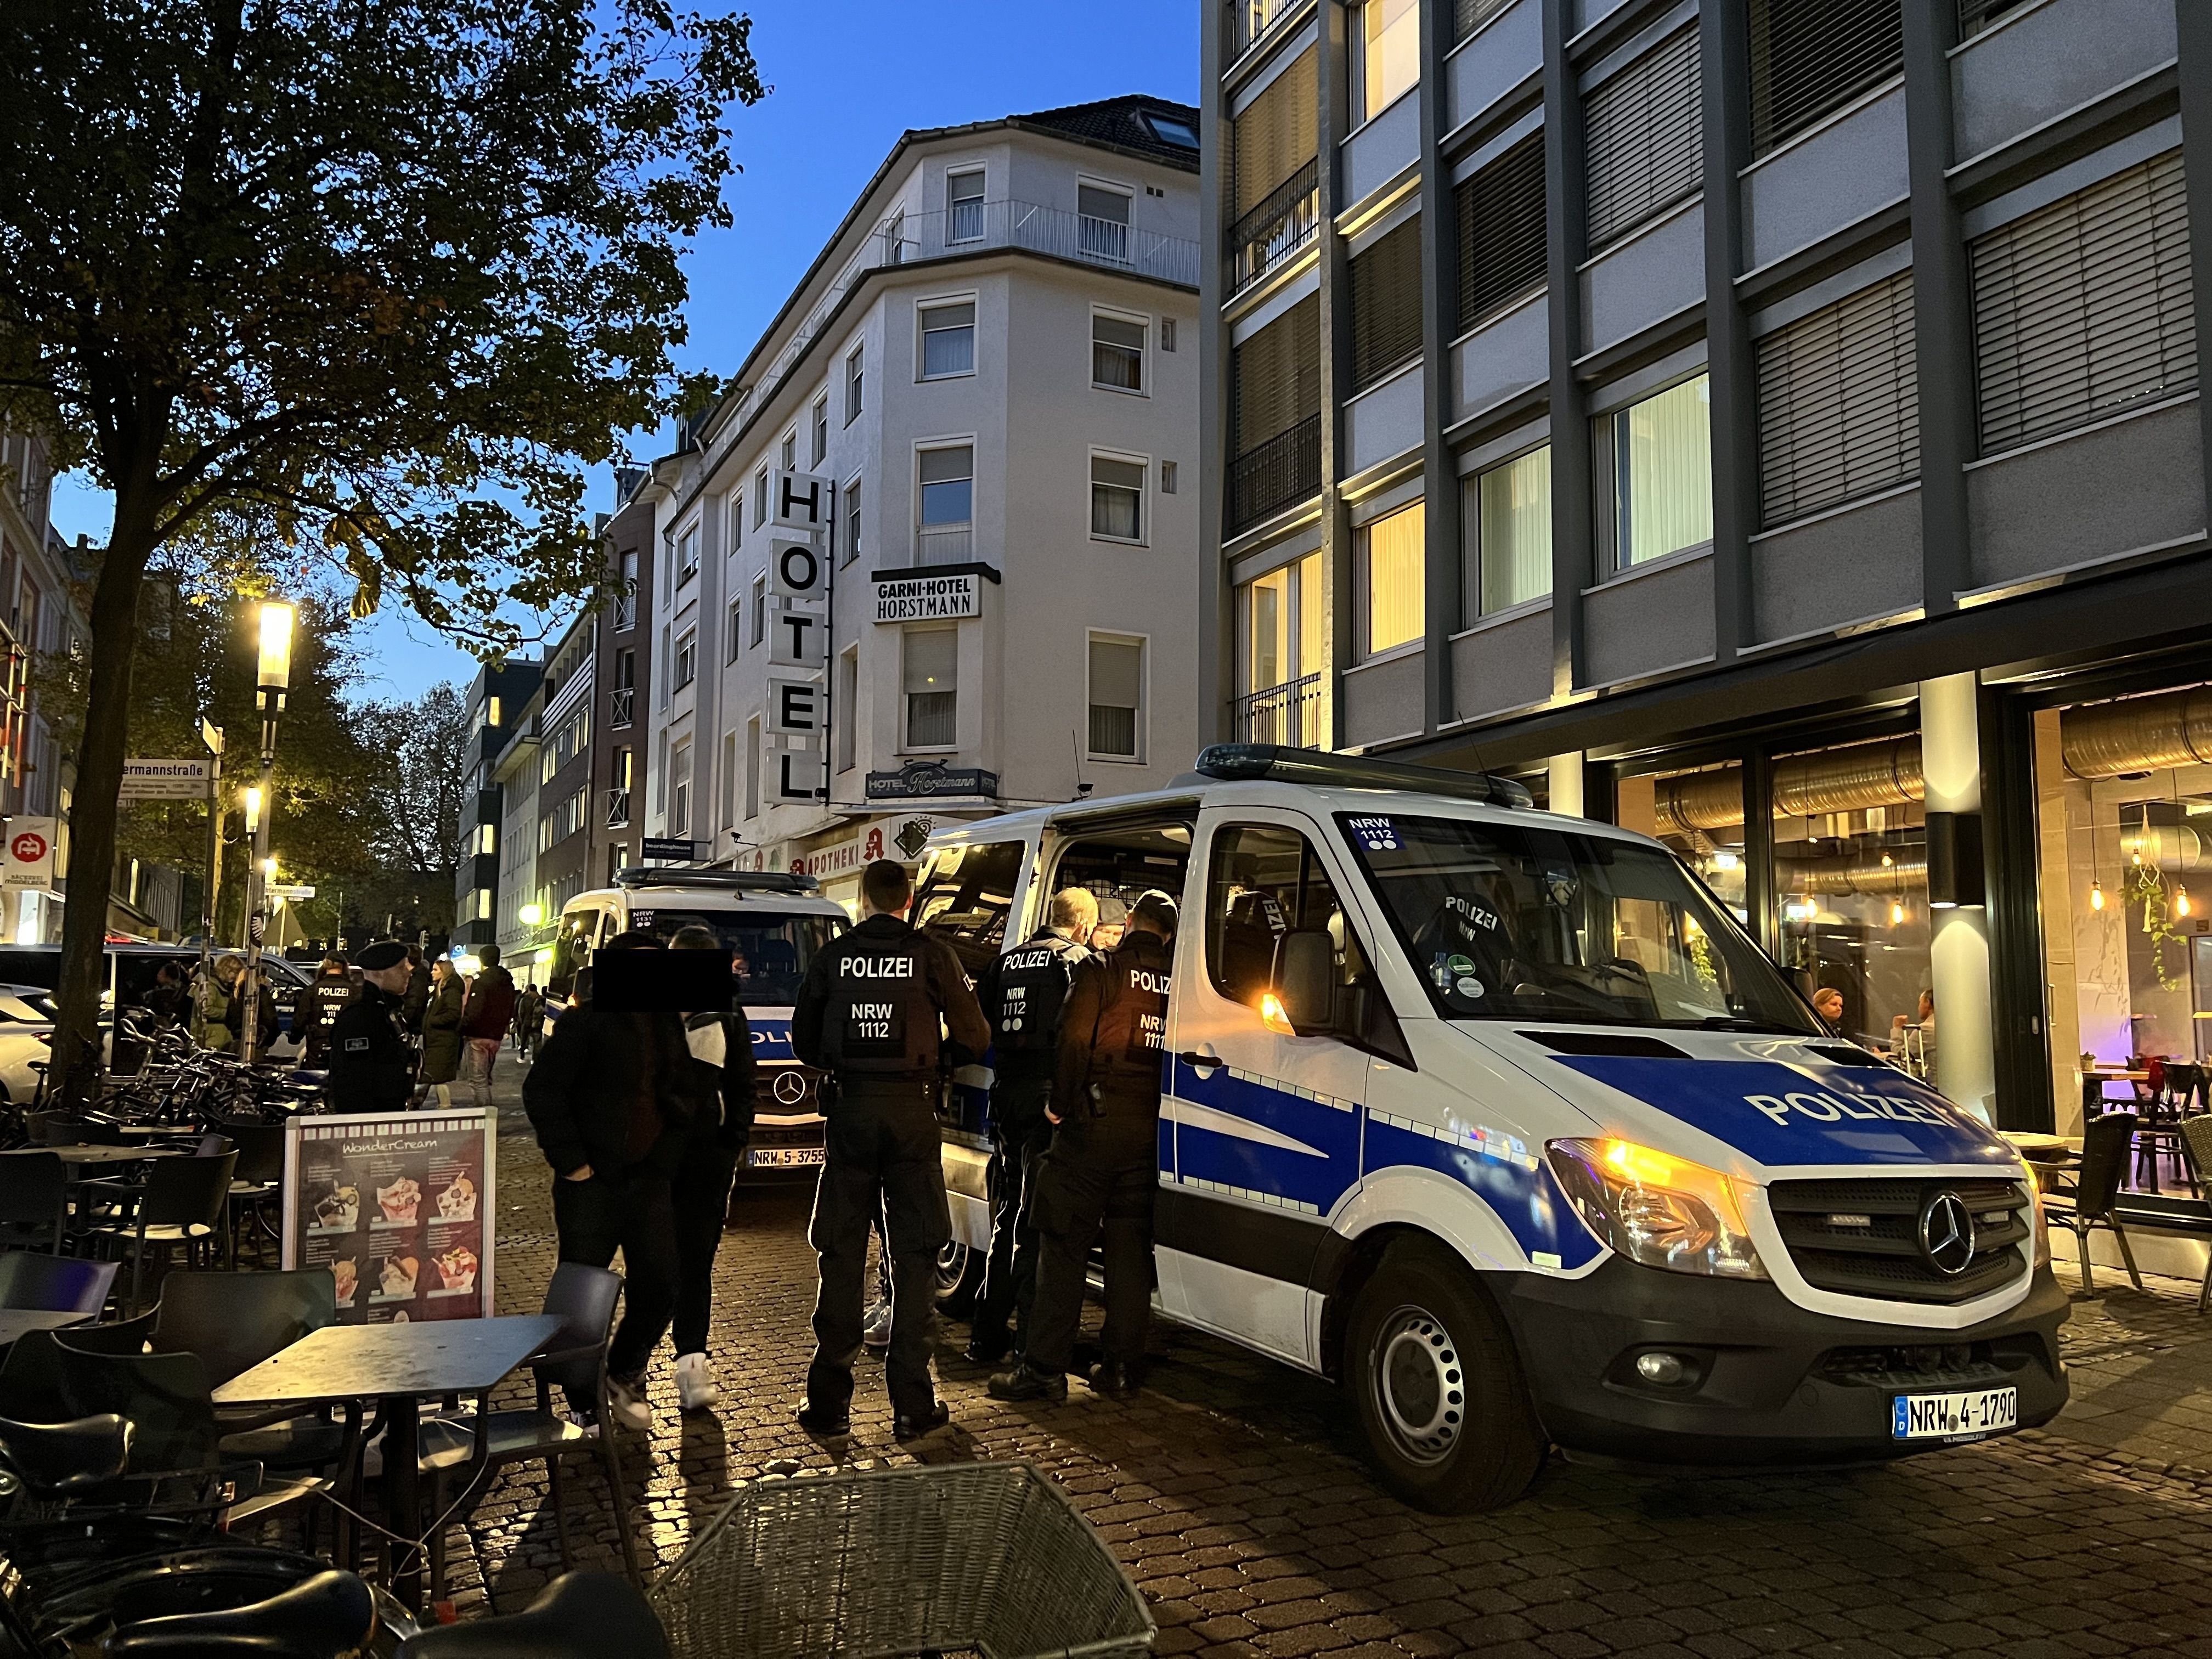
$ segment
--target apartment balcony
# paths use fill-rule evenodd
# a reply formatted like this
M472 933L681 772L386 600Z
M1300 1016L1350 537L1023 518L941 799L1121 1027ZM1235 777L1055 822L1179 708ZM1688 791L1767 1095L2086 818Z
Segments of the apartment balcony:
M1232 537L1285 508L1316 495L1321 488L1320 445L1321 416L1317 413L1230 462L1224 493L1225 533Z
M972 523L923 526L916 532L915 560L916 565L944 565L971 562L974 557L974 537Z
M1318 159L1310 161L1229 228L1224 236L1224 291L1233 295L1284 264L1314 239L1319 228Z
M605 790L604 827L607 829L624 829L629 825L631 819L632 790L617 787Z
M1267 34L1279 22L1298 9L1304 0L1230 0L1225 8L1225 59L1232 61Z
M1249 693L1231 702L1236 741L1317 749L1325 747L1323 675L1317 672Z
M630 686L610 690L609 725L611 728L624 728L634 725L635 690Z

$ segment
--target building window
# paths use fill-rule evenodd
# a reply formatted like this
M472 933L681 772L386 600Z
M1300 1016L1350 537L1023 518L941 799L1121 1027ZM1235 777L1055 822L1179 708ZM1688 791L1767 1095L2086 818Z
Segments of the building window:
M638 619L637 587L640 560L638 553L632 550L619 556L618 572L621 591L617 599L615 610L614 629L618 633L634 629Z
M1462 486L1463 591L1467 624L1549 594L1552 586L1551 451L1547 445L1465 481Z
M1163 460L1160 464L1160 492L1169 495L1177 493L1177 464L1171 460Z
M763 527L768 517L769 495L769 470L764 466L757 472L755 482L753 524L756 528Z
M1355 125L1375 117L1417 84L1419 78L1419 9L1418 0L1366 0L1355 6L1349 29L1352 58L1352 121Z
M957 631L953 628L911 629L903 634L903 687L906 707L905 744L908 749L947 749L957 743Z
M921 451L918 459L920 520L916 562L924 564L967 562L972 556L973 485L973 447L962 445Z
M1917 405L1912 274L1908 270L1815 311L1755 342L1761 519L1766 526L1786 522L1911 479L1918 471Z
M677 641L673 666L673 689L679 691L690 686L696 677L696 632L688 631Z
M1161 319L1159 323L1160 347L1163 352L1173 354L1176 349L1176 319L1171 317Z
M1226 531L1232 536L1285 508L1315 495L1321 486L1319 302L1317 295L1305 299L1232 348L1231 370L1231 459L1224 486Z
M1608 417L1614 500L1614 564L1621 570L1709 542L1712 536L1709 381L1702 374Z
M1456 186L1454 216L1458 235L1457 328L1469 330L1546 286L1547 276L1547 205L1542 135L1540 130L1519 142Z
M726 626L726 662L736 662L743 648L742 623L744 602L739 599L732 599L727 607Z
M724 733L721 745L718 795L720 805L719 822L722 828L733 830L738 821L736 816L738 801L737 780L738 734L733 730Z
M763 573L755 577L751 585L751 623L749 645L757 647L764 640L767 623L767 574Z
M1748 20L1753 154L1765 155L1869 89L1901 72L1903 9L1899 0L1753 0Z
M2116 414L2130 405L2186 392L2198 383L2186 191L2179 152L2156 156L1978 238L1969 246L1981 448L1986 455Z
M857 763L858 703L858 648L854 646L841 654L830 716L835 728L836 766L840 772L851 770Z
M1362 626L1359 632L1364 655L1373 655L1423 638L1425 625L1425 503L1418 501L1358 529L1354 538Z
M692 744L686 741L674 746L672 754L669 807L667 814L669 834L679 837L688 836L690 829L690 799L692 779Z
M482 823L476 827L471 851L477 856L493 855L497 850L497 826L490 823ZM137 860L132 860L132 878L135 884L137 873Z
M795 429L784 434L781 442L779 453L780 465L786 471L796 470L797 434Z
M745 740L745 818L749 821L758 817L760 811L761 723L757 715L748 720Z
M950 244L979 240L984 236L985 173L981 169L949 173L946 185L947 216L946 240Z
M729 530L729 551L733 553L743 547L744 530L744 491L741 486L727 498L727 520Z
M1095 313L1092 317L1091 375L1094 386L1139 393L1144 390L1144 362L1146 327L1143 322Z
M1078 184L1078 252L1084 258L1116 264L1128 263L1130 193L1124 190L1085 184Z
M1225 176L1224 290L1235 291L1282 264L1311 240L1319 228L1317 140L1318 99L1315 49L1310 47L1267 83L1253 100L1224 125L1220 158Z
M1143 643L1139 641L1093 636L1089 641L1089 681L1088 709L1089 752L1093 758L1139 760L1143 675Z
M826 393L814 403L811 412L811 465L819 467L827 457L829 444L829 410L828 398Z
M665 662L669 660L671 637L670 625L664 624L659 642L660 659ZM665 711L668 706L669 696L669 683L665 677L659 678L659 689L657 706Z
M611 726L619 728L632 726L635 719L635 690L636 656L635 648L624 647L615 651L611 665L612 684L611 690L609 720Z
M485 705L485 725L495 730L502 726L502 699L495 693L489 697Z
M850 563L860 556L862 516L860 481L856 478L845 485L843 489L844 526L843 562Z
M846 360L844 422L848 425L860 416L863 408L863 348L855 346Z
M924 380L973 374L975 364L975 306L972 301L921 307L919 312L921 345L920 377Z
M1687 27L1613 75L1588 94L1584 106L1587 246L1592 252L1702 188L1702 122L1698 30Z
M677 550L677 586L679 589L698 575L700 557L698 530L696 525L682 532L678 538Z
M1352 343L1352 379L1355 390L1366 389L1420 356L1422 337L1419 219L1415 217L1394 228L1349 261Z
M627 746L615 748L611 754L610 785L607 793L605 827L611 829L627 828L631 819L634 750Z
M1133 543L1143 540L1143 497L1147 466L1141 463L1096 455L1091 460L1091 527L1092 537Z

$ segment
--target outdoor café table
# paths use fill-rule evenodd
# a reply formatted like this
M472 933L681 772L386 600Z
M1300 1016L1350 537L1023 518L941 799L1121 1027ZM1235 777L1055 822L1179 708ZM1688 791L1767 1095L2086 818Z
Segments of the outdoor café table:
M43 1310L0 1310L0 1350L4 1350L21 1337L34 1331L62 1329L88 1322L94 1316L82 1312L64 1312Z
M180 1148L123 1145L82 1144L31 1146L0 1152L0 1156L31 1156L46 1152L57 1155L66 1165L81 1166L131 1164L155 1158L185 1155Z
M496 1385L559 1333L564 1322L556 1315L336 1326L318 1329L213 1391L216 1406L313 1406L374 1397L382 1403L386 1425L383 1464L387 1512L393 1531L410 1538L420 1525L418 1401L426 1397L483 1393ZM393 1592L411 1608L420 1608L422 1550L393 1546Z

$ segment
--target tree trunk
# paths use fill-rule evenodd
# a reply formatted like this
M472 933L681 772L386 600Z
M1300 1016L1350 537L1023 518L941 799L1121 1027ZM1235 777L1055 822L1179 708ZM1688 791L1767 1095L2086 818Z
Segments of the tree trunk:
M126 477L118 490L113 526L91 603L88 700L79 749L69 822L70 843L52 1063L61 1083L60 1104L78 1110L95 1099L102 1073L98 1006L106 981L105 939L119 815L118 796L125 753L137 606L145 569L155 544L148 480Z

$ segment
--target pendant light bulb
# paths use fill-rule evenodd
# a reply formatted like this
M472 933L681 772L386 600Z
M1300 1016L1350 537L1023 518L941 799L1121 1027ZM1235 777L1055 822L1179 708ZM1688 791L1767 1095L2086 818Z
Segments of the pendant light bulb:
M2179 917L2185 917L2190 915L2191 906L2185 885L2178 885L2173 908L2175 915Z
M2100 882L2094 877L2089 901L2092 910L2101 911L2105 907L2105 897L2102 892Z
M1893 926L1901 925L1906 920L1906 910L1902 902L1893 901L1890 909L1890 921Z

